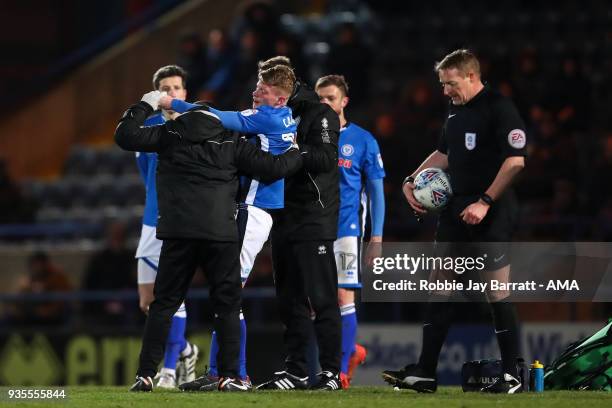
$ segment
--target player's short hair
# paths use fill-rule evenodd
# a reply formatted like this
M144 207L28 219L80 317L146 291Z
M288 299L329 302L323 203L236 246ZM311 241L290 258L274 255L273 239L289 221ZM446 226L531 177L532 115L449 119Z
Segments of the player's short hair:
M473 52L467 49L458 49L448 54L440 61L435 63L434 68L435 71L450 69L455 68L465 75L471 71L480 77L480 64L477 58Z
M290 68L292 71L293 69L291 62L289 58L285 56L276 56L263 61L258 61L258 71L264 71L276 66L284 66Z
M187 72L181 67L177 65L168 65L162 67L157 70L153 76L153 81L152 81L154 89L157 90L161 81L162 80L169 77L177 76L181 77L182 81L183 88L187 87L186 86Z
M274 86L285 92L288 96L292 94L294 85L296 80L295 74L294 74L292 69L283 65L277 65L259 72L259 77L262 82L270 86Z
M315 90L323 87L332 86L332 85L338 87L344 96L348 96L349 92L349 87L347 82L343 75L332 74L330 75L324 76L318 79L315 85Z

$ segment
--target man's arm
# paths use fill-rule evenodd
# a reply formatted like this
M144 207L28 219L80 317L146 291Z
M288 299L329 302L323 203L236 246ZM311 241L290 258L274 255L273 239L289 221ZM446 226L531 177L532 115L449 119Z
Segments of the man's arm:
M235 155L236 163L239 170L256 178L264 182L271 182L291 175L298 171L302 166L302 157L298 149L293 148L282 154L276 156L261 150L254 145L243 140L237 140Z
M367 248L364 261L367 265L372 265L374 258L381 256L382 252L383 231L385 208L384 188L383 178L373 180L369 179L367 181L367 188L370 199L371 233L370 241Z
M479 224L486 215L492 202L499 198L508 187L517 174L524 168L527 143L525 125L516 108L509 98L499 98L493 106L493 111L496 121L496 128L495 137L501 151L505 158L494 180L484 193L483 197L487 202L481 198L477 201L467 206L460 215L467 224Z
M142 127L146 118L153 112L153 108L149 103L141 101L128 109L120 120L115 132L114 138L118 146L125 150L131 151L150 152L158 152L162 150L175 139L175 136L168 132L165 125L146 127Z
M505 159L493 182L487 189L485 193L494 201L501 196L511 183L515 176L525 167L525 158L522 156L512 156ZM473 225L479 224L486 215L491 205L480 199L479 200L467 206L460 215L465 223Z
M255 133L264 132L266 128L266 118L261 115L257 110L249 110L241 112L233 111L223 111L207 106L207 110L215 115L219 118L226 129L240 132L251 133ZM166 97L160 100L160 107L167 109L171 109L177 112L182 113L194 108L203 107L203 105L195 104L177 99L170 99Z
M307 135L303 138L298 135L298 140L304 140L300 142L300 147L304 160L304 168L308 171L316 173L321 173L330 171L338 167L338 141L340 125L338 115L328 106L322 104L320 112L314 120L308 131Z
M385 210L385 203L383 179L382 178L373 180L368 179L366 183L370 202L371 228L371 236L376 239L382 241L383 230Z
M445 170L448 168L448 156L439 150L436 150L428 156L423 162L407 179L415 177L418 173L424 169L433 167ZM408 202L414 211L419 214L424 214L428 211L415 199L413 191L416 185L411 181L405 181L402 188L404 194Z

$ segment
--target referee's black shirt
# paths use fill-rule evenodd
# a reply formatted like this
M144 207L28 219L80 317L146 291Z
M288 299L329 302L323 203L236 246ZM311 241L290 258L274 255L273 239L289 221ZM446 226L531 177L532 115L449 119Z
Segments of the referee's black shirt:
M525 125L512 101L486 85L480 92L464 105L455 105L451 104L438 145L437 150L448 156L448 169L451 185L456 196L482 194L491 185L505 159L512 156L526 156L526 138Z

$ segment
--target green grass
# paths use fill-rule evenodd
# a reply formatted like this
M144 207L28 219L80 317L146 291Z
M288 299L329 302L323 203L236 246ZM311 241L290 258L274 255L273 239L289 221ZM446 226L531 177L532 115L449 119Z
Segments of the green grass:
M405 390L395 391L389 387L355 387L347 391L331 392L296 391L292 392L275 391L242 393L183 393L176 391L156 390L152 393L127 393L127 387L66 387L67 400L61 401L39 401L7 402L5 387L0 402L0 406L35 407L64 406L87 407L140 407L151 406L163 408L178 407L182 408L241 407L300 407L317 408L338 407L363 408L450 407L509 407L530 406L534 408L576 407L581 408L612 407L612 393L598 392L581 392L561 391L512 395L486 395L475 393L463 393L458 387L441 387L437 393L428 395Z

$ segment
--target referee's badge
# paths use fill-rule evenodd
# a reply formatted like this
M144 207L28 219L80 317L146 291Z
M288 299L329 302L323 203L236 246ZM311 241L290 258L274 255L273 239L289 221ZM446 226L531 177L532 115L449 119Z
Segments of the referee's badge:
M476 133L472 133L466 132L465 135L465 145L468 150L473 150L476 146Z
M521 149L525 147L526 143L526 137L525 132L521 129L514 129L509 132L508 137L508 142L513 148L517 149Z

